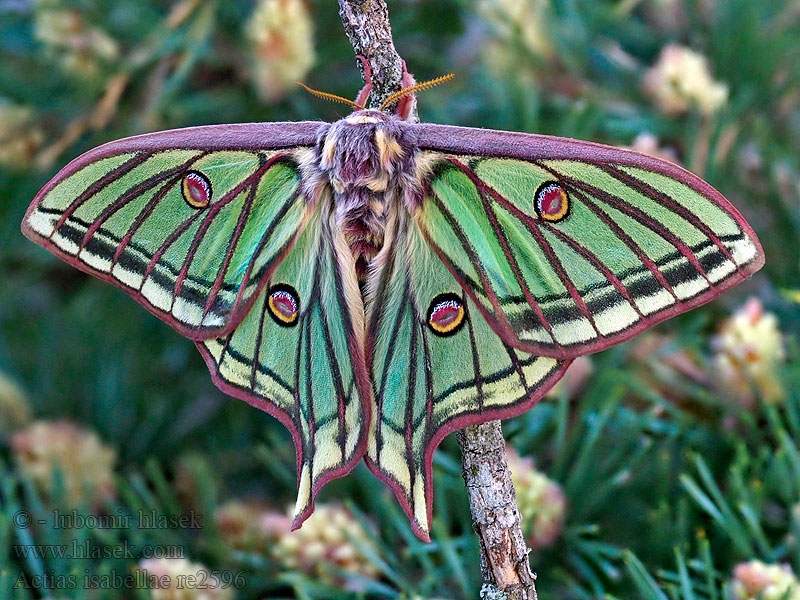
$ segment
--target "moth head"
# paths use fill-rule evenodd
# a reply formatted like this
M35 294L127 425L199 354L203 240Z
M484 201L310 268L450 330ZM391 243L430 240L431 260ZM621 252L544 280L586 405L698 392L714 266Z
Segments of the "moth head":
M363 109L359 110L356 110L345 118L344 121L349 124L356 125L372 124L377 125L391 121L392 117L379 110L371 109Z
M320 127L317 133L316 154L319 166L329 178L335 189L340 194L349 188L367 188L375 192L382 192L391 186L391 178L407 173L412 168L415 149L413 132L403 125L399 118L375 109L363 109L355 112L331 124Z

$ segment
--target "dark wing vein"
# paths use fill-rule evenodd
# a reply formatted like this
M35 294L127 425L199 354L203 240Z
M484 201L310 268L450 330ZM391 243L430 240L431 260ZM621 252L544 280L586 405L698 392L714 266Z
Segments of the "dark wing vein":
M50 237L67 221L76 210L110 183L121 177L152 156L154 153L145 153L144 152L135 155L94 182L75 199L70 204L64 212L56 224Z
M543 164L538 165L562 180L574 189L579 189L611 207L644 224L650 229L676 248L690 263L695 269L707 282L709 286L714 287L696 257L688 246L659 222L648 215L643 211L631 205L615 195L588 184L560 174L559 172Z

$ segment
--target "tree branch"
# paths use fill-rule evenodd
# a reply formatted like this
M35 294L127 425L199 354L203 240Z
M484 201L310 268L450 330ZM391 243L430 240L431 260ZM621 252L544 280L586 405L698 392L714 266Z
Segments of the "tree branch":
M527 547L521 530L519 513L507 463L504 439L499 421L492 421L480 425L468 427L458 433L457 438L462 450L462 472L468 492L471 511L480 546L482 575L487 582L480 597L488 599L536 600L535 577L530 570ZM368 106L377 109L388 96L401 88L403 63L394 46L385 0L339 0L339 13L355 54L363 56L370 65L373 87ZM359 65L365 80L363 65Z
M503 437L500 421L490 421L482 424L467 427L456 434L462 453L462 473L467 487L474 528L480 541L482 574L485 580L490 582L511 600L536 600L535 577L529 566L528 549L521 528L519 511L507 461L505 441ZM493 597L488 594L482 597L489 598Z
M357 56L362 55L371 67L373 88L368 105L369 108L378 108L389 95L401 89L402 61L394 46L388 14L388 8L383 0L339 0L339 13L346 33ZM363 66L359 63L363 80L365 78Z

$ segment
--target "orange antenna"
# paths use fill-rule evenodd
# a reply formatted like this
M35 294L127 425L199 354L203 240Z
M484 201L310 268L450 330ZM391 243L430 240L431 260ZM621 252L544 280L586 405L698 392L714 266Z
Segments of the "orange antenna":
M410 94L430 88L450 80L456 76L452 73L446 75L402 89L388 96L379 109L383 110L406 95Z
M296 84L300 86L313 95L327 100L351 105L364 111L366 107L353 101L341 96L316 90L309 87L301 82L297 81Z

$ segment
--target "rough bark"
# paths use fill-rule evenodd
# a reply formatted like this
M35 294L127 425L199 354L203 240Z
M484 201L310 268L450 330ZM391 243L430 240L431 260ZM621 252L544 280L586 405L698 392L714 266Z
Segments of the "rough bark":
M378 108L389 95L401 89L402 61L394 46L386 3L382 0L339 0L339 12L346 33L356 54L364 57L370 65L373 87L368 104L369 108ZM359 61L359 67L364 78L364 68Z
M462 453L462 473L467 487L474 528L479 538L481 554L481 568L484 579L506 596L491 595L495 592L487 585L482 592L482 598L506 597L515 600L536 600L535 576L531 571L528 558L528 548L521 529L519 512L507 462L505 442L499 421L490 421L485 423L468 427L458 432L457 437Z
M479 540L482 573L486 583L481 591L481 598L487 599L536 600L535 577L529 568L528 549L521 530L519 511L507 464L505 444L499 420L468 427L458 433L457 438L462 450L462 472L468 492L474 528ZM372 108L379 108L385 98L401 88L402 60L394 46L387 8L384 0L339 0L340 16L355 53L364 57L370 65L373 87L368 106Z

